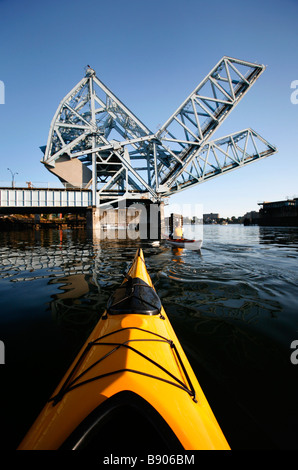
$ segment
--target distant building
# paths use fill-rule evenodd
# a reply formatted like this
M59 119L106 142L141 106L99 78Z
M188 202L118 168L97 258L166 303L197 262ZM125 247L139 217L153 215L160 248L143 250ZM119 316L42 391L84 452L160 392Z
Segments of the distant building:
M260 206L262 206L259 212L259 225L264 226L298 226L298 198L294 198L281 201L267 202L259 203Z
M255 211L249 211L251 212L247 212L243 217L243 224L246 225L254 225L258 224L259 220L259 212Z
M207 214L203 214L203 223L205 224L218 223L219 219L219 214L217 213L211 213Z

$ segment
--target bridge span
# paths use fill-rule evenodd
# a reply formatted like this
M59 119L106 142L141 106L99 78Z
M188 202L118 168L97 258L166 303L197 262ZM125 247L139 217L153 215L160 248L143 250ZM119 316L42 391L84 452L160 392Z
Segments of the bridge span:
M86 211L92 204L92 195L91 190L45 188L24 188L0 187L0 214L26 214L31 213L35 214L42 213L81 213Z
M19 214L67 214L69 213L86 215L86 228L93 231L93 235L97 238L107 238L103 230L109 227L127 228L132 224L139 227L138 234L141 238L159 238L163 237L164 231L164 205L162 202L158 204L154 203L145 197L141 199L137 197L124 198L121 200L104 199L101 204L97 206L92 206L92 191L85 189L68 189L64 188L60 189L48 188L24 188L0 187L0 215ZM115 237L116 233L109 232L109 238Z
M46 144L39 148L43 153L42 164L65 185L64 189L16 188L0 188L0 213L54 213L85 212L94 232L100 231L104 212L113 207L108 215L122 220L122 214L126 214L126 223L133 208L139 215L140 225L155 226L159 235L163 234L164 218L163 206L167 198L179 192L256 161L275 154L278 149L249 127L214 140L214 134L266 69L264 65L224 56L213 68L165 123L154 133L133 114L97 77L94 69L86 66L85 75L67 94L60 102L51 123ZM125 210L121 211L125 199Z

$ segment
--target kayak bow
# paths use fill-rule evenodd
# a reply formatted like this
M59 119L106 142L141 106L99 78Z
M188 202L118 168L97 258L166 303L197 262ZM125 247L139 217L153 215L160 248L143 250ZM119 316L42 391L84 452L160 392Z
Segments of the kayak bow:
M142 250L140 248L123 282L110 298L106 310L80 352L20 445L19 449L115 449L188 449L230 449L164 310L147 271Z

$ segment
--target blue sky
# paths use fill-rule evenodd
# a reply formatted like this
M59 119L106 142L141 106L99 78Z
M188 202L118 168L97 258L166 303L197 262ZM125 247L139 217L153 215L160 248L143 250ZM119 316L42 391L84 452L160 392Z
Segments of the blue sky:
M148 2L129 0L124 1L68 0L0 0L0 79L5 85L5 104L0 104L0 184L12 181L8 167L18 174L15 181L50 182L57 183L57 179L47 171L40 162L42 155L39 147L46 143L51 120L62 98L84 75L84 68L88 63L95 69L98 77L154 132L175 110L220 59L225 55L267 65L267 69L214 135L218 137L250 127L278 148L278 154L194 187L172 197L170 202L184 204L192 201L203 205L204 212L217 212L222 216L241 215L250 210L258 210L258 202L298 196L298 106L291 103L291 82L298 79L298 30L297 26L298 0L252 0L246 3L232 0L206 2L199 0L152 0Z

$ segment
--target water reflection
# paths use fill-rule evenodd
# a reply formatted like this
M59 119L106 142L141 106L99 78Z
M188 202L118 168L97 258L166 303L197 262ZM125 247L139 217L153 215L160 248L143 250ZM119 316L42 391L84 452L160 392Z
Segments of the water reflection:
M28 388L32 406L39 400L43 403L56 385L55 375L57 367L60 375L65 372L67 358L71 359L104 310L110 295L121 282L138 248L143 248L149 273L177 334L191 361L208 397L214 395L218 416L238 429L234 399L225 418L227 403L222 394L225 388L230 397L237 395L237 400L261 426L265 419L270 429L265 431L280 441L286 418L284 412L276 410L272 418L272 401L278 401L285 393L275 382L289 384L297 396L296 369L288 370L285 364L289 364L289 345L293 339L297 339L298 281L297 258L298 230L280 228L229 226L204 226L204 241L201 253L143 240L108 240L94 241L83 231L50 231L0 233L0 339L7 343L7 354L19 350L11 376L16 377L23 364L31 378ZM8 410L15 410L16 400L6 401ZM41 396L40 377L41 373L45 386L45 394ZM256 436L252 434L250 438L251 448L255 444ZM6 381L8 387L15 388L14 381ZM243 428L236 438L241 439ZM293 397L292 408L297 406Z
M73 275L51 280L48 282L53 285L56 284L60 292L52 296L53 298L50 303L50 307L53 319L60 327L71 329L79 327L89 328L98 320L102 307L102 298L99 294L97 286L94 283L92 277L85 274L73 274Z
M291 246L291 249L298 249L298 228L294 227L259 227L259 235L261 244L273 244L280 247L287 246Z

